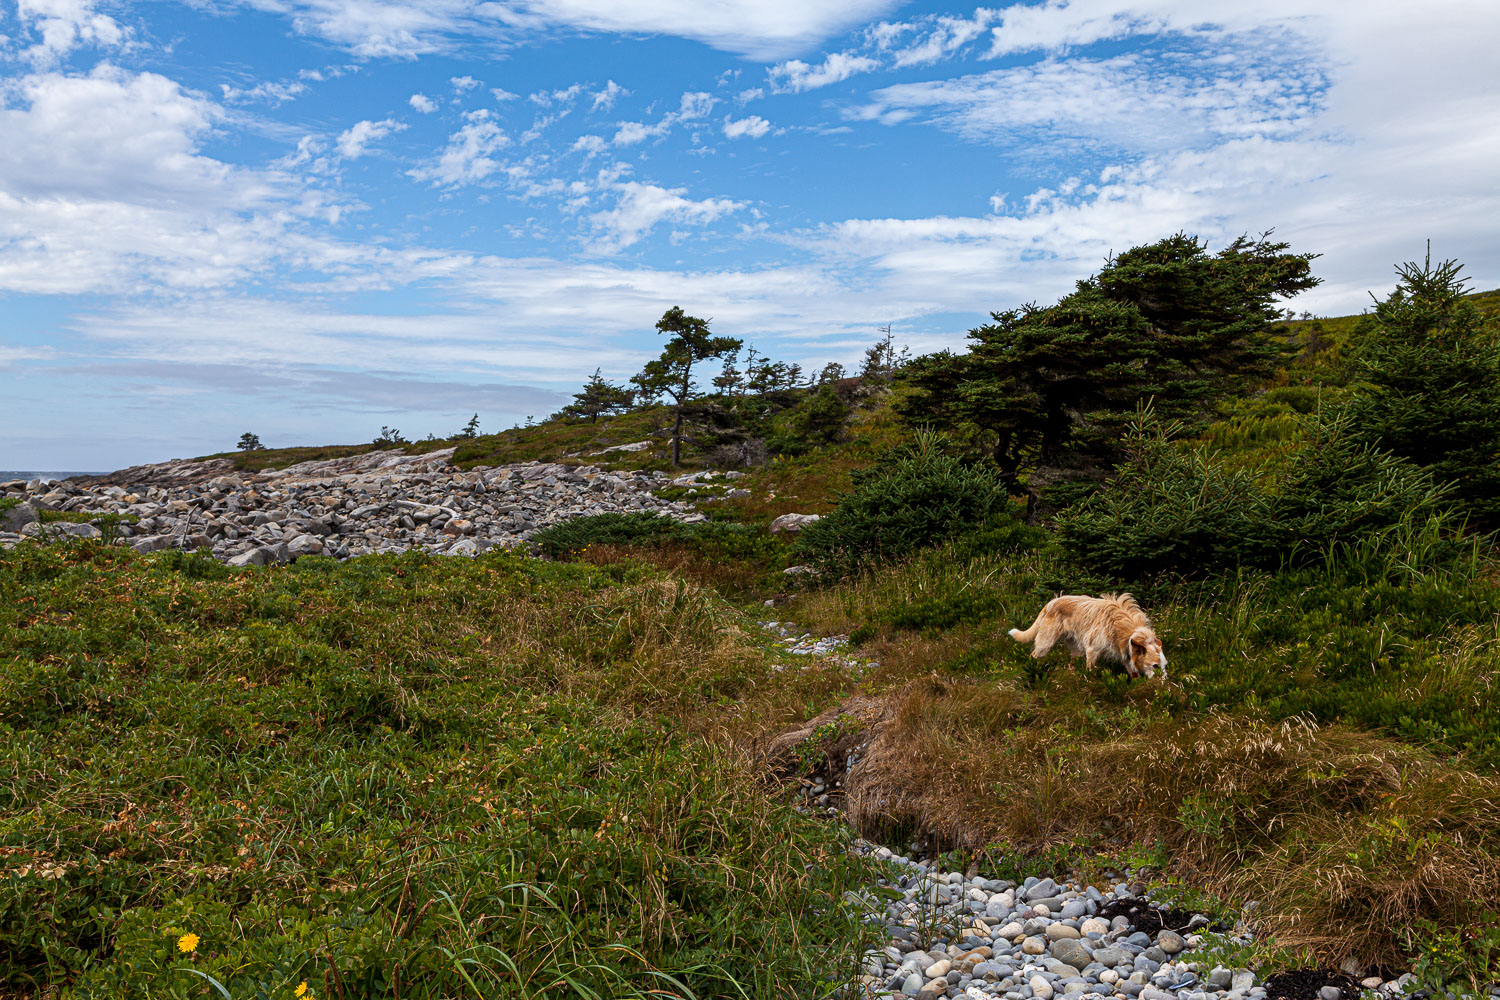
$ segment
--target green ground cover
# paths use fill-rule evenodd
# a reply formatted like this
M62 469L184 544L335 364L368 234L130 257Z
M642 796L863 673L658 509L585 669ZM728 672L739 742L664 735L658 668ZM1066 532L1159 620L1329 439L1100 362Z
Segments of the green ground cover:
M847 973L863 932L839 900L861 877L840 832L774 803L732 748L695 736L685 721L713 717L772 677L771 664L734 610L699 589L638 570L564 566L497 554L477 560L380 557L342 564L318 558L253 572L231 572L208 560L85 544L18 549L0 558L0 631L11 637L0 666L0 981L12 989L51 983L78 997L203 997L208 974L234 997L288 997L304 980L320 996L635 996L659 988L680 996L802 996Z

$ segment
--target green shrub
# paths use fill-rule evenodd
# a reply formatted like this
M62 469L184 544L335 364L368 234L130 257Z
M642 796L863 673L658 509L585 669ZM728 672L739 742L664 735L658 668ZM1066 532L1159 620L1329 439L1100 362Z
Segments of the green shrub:
M731 610L703 590L654 577L621 584L612 570L494 554L463 560L408 555L314 560L205 577L196 558L171 551L147 555L91 543L0 552L0 633L11 638L0 665L0 994L103 998L219 996L200 976L211 976L235 998L289 997L304 980L315 997L642 997L655 988L697 997L818 996L849 971L876 931L842 900L870 877L839 829L772 800L737 755L681 732L688 707L710 705L780 677ZM670 731L652 720L671 708Z
M1217 464L1206 448L1183 451L1170 440L1180 425L1163 423L1147 408L1134 420L1127 442L1126 459L1104 488L1060 514L1055 523L1057 537L1070 557L1088 569L1126 579L1137 579L1161 573L1216 569L1257 560L1269 544L1270 503L1250 472Z
M1428 473L1408 461L1377 450L1353 436L1345 415L1320 413L1302 419L1298 449L1274 471L1257 476L1251 470L1224 461L1204 447L1186 451L1171 442L1178 426L1163 423L1144 408L1130 429L1126 460L1105 487L1061 514L1054 525L1064 548L1081 567L1117 578L1142 579L1165 573L1200 575L1241 567L1269 568L1320 558L1334 546L1356 542L1403 525L1410 528L1432 523L1441 542L1422 549L1426 558L1441 560L1462 553L1458 520Z
M801 531L796 553L832 576L846 576L869 564L892 560L998 520L1014 519L1009 500L993 468L965 462L941 451L939 436L922 431L912 444L896 450L880 465L854 473L852 490L839 496L836 510Z
M554 558L582 552L592 545L632 545L658 541L679 535L684 526L670 517L642 512L632 513L609 513L570 519L543 529L532 538L546 554Z

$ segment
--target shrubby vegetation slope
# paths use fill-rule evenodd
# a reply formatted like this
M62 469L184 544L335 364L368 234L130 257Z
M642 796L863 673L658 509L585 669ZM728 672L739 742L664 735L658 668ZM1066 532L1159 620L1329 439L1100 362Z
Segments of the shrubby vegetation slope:
M712 391L660 404L594 384L571 411L532 426L405 447L456 446L461 465L549 458L669 469L674 425L684 467L740 468L733 484L682 486L712 519L689 527L627 514L569 522L537 537L545 558L312 560L236 573L171 553L144 556L95 544L0 555L0 623L14 639L0 664L0 820L5 828L0 930L14 945L0 974L8 985L65 984L78 995L201 995L206 973L241 995L281 996L304 980L324 997L583 994L808 995L847 973L863 932L837 900L868 875L844 854L844 833L778 804L757 754L800 723L839 742L804 744L793 767L863 740L870 754L845 801L857 830L1012 874L1134 867L1233 921L1253 899L1259 944L1232 959L1273 968L1323 962L1418 970L1430 986L1478 985L1500 967L1500 585L1492 536L1500 423L1496 294L1468 295L1454 264L1414 264L1363 318L1287 320L1279 299L1311 283L1312 258L1260 239L1214 254L1181 235L1122 255L1057 305L998 314L969 353L907 360L884 340L856 376L830 370L809 380L728 360ZM1152 613L1172 661L1169 677L1141 683L1054 656L1037 662L1005 635L1058 593L1130 589ZM878 667L861 676L808 660L787 671L753 622L770 614L820 633L846 633ZM1088 350L1143 337L1121 364L1027 372L1012 361ZM790 512L826 515L799 537L769 533L772 518ZM239 453L252 468L312 456L265 450ZM607 446L640 441L652 449L588 457Z

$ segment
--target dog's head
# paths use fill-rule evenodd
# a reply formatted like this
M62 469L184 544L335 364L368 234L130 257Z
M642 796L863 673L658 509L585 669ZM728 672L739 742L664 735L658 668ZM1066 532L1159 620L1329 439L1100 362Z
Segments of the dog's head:
M1129 655L1127 667L1131 676L1153 678L1159 670L1165 675L1167 661L1160 640L1151 629L1143 627L1135 630L1129 638Z

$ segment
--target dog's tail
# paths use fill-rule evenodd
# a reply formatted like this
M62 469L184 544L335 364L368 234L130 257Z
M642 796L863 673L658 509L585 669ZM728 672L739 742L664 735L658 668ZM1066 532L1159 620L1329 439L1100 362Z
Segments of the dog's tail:
M1010 629L1008 633L1012 639L1020 643L1030 642L1034 638L1036 628L1034 624L1032 627L1024 631L1019 629L1014 628Z

